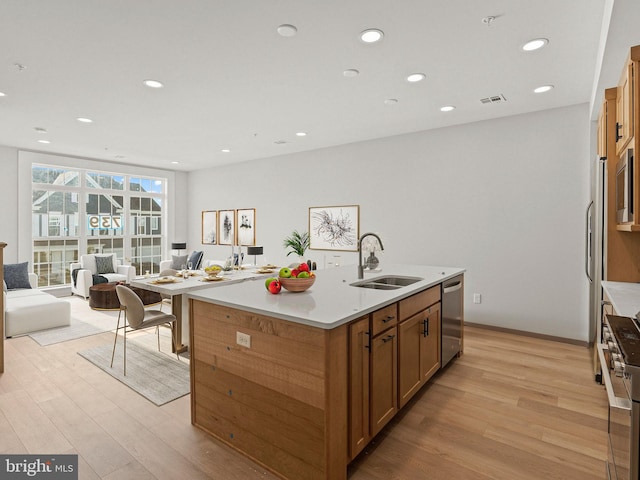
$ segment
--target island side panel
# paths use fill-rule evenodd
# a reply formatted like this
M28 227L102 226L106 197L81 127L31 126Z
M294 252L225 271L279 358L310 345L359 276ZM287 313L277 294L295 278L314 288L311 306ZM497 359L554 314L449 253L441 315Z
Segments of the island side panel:
M346 334L343 346L340 329L328 331L196 300L191 300L191 316L192 422L249 457L285 478L332 479L346 478L346 447L339 444L346 441L346 430L342 431L346 421L346 379L343 386L338 386L346 376L346 371L332 380L331 375L339 370L335 364L347 355ZM242 347L236 344L236 332L251 335L251 348ZM328 415L327 408L337 408L336 414Z

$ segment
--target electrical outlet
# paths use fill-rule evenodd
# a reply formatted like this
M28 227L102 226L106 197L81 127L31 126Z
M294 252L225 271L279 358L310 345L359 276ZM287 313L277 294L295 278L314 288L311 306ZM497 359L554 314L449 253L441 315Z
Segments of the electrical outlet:
M247 334L237 331L236 334L236 341L238 345L248 348L251 348L251 335Z
M481 294L475 293L473 295L473 303L476 304L481 304L482 297Z

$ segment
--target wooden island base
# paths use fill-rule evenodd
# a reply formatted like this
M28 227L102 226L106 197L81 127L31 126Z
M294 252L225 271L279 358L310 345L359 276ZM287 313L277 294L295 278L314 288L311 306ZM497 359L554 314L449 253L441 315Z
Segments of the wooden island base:
M347 477L348 326L344 325L330 330L321 329L191 299L190 304L191 385L192 423L286 479L322 479L341 480ZM236 339L237 331L250 336L250 348L239 346Z
M294 294L277 297L254 295L255 285L243 283L202 293L196 297L190 296L191 400L192 423L236 449L281 477L290 480L346 480L348 466L441 367L442 339L445 334L448 348L462 352L463 316L462 294L456 296L457 308L441 294L446 276L439 268L430 276L428 269L415 271L428 279L420 286L391 295L375 293L364 298L345 281L336 281L346 274L335 269L324 284L315 285L314 297ZM453 269L448 277L456 280L457 290L463 288L460 269ZM314 301L313 315L308 312L309 299ZM449 329L442 330L444 315ZM246 304L246 298L253 298L252 305Z

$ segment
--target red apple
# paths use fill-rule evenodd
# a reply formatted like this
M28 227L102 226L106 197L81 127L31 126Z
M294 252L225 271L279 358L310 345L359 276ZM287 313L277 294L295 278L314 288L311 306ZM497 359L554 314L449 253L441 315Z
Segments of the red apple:
M310 269L307 263L302 263L298 266L298 270L302 271L306 271L306 272L310 271Z
M268 288L269 292L273 294L278 294L281 290L281 284L279 280L274 280L269 283Z
M296 268L296 269L291 270L291 277L297 277L300 272L300 270Z
M273 277L270 277L265 280L265 286L268 291L270 283L276 280L278 280L277 279Z

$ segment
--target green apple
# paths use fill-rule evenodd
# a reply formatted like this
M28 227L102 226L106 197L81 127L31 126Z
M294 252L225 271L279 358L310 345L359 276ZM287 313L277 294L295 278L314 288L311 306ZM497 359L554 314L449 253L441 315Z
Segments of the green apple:
M309 272L307 271L301 271L297 276L297 278L309 278L310 276Z
M291 276L291 271L289 268L285 267L284 267L279 270L279 277L284 278L290 278Z
M275 277L270 277L265 280L265 286L268 291L270 283L277 280Z

